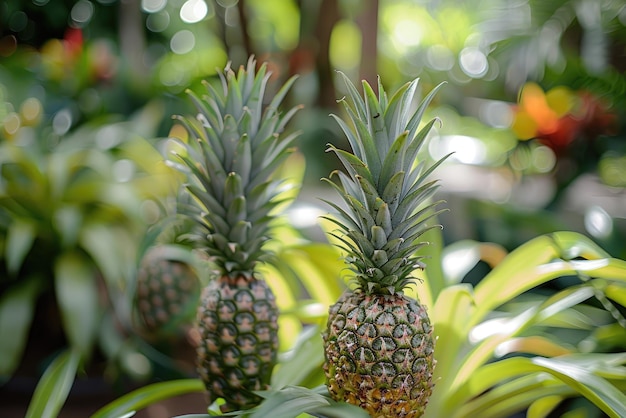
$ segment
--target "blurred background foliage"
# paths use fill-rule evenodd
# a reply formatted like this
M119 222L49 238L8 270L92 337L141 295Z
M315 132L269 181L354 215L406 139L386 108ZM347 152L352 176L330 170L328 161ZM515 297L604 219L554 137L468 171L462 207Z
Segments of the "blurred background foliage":
M307 156L302 191L290 210L290 223L297 231L286 232L289 257L275 269L284 271L274 286L286 285L283 308L296 318L285 316L285 327L295 332L325 313L317 304L329 304L341 289L333 289L333 295L315 295L315 283L297 284L297 267L315 262L325 250L312 251L310 246L324 239L316 219L321 212L319 198L327 192L318 181L336 166L324 152L326 143L341 145L340 134L328 114L337 111L336 100L345 94L335 80L334 69L375 84L377 74L390 90L417 76L426 92L443 80L447 82L429 112L441 119L428 143L428 152L435 159L453 150L455 154L439 171L443 194L452 210L442 216L445 244L466 240L489 242L509 251L539 234L571 229L590 236L614 257L626 258L626 6L621 0L229 0L3 0L0 7L0 301L19 296L34 306L46 287L28 285L42 280L61 300L68 285L56 283L64 268L96 273L97 280L82 280L98 308L72 337L86 352L100 340L99 351L117 360L105 370L112 374L148 375L137 355L142 349L126 340L132 321L130 298L136 267L159 218L168 212L180 178L160 162L169 137L178 135L170 116L192 111L183 91L213 77L230 61L235 67L246 62L249 54L269 63L275 79L283 81L295 73L301 75L288 100L306 105L289 128L303 132L298 141L300 157ZM19 358L1 364L4 379L19 366ZM479 262L468 278L480 277L489 266ZM72 328L66 312L63 324L49 329ZM98 285L107 288L105 300L99 299ZM61 311L82 308L61 302ZM93 330L103 314L106 326ZM50 312L38 309L36 319ZM112 305L118 316L107 316ZM282 348L294 342L285 337Z

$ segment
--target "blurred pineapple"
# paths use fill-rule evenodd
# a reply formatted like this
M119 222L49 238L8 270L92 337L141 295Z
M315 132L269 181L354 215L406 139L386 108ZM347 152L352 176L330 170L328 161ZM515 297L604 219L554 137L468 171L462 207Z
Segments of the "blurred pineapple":
M158 244L148 249L142 258L137 275L137 309L143 325L149 334L162 335L176 335L182 333L192 325L200 294L200 283L196 272L189 260L189 250L184 248L173 245Z

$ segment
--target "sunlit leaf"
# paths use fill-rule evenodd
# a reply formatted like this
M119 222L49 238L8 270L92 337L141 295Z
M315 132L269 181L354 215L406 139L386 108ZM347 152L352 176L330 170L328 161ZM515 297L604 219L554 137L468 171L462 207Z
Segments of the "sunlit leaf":
M549 357L554 357L564 355L571 354L572 350L561 345L548 338L537 336L526 337L512 338L498 345L495 350L495 354L499 357L513 353L524 353Z
M429 405L439 406L441 398L446 395L453 376L456 372L458 367L457 360L463 346L466 342L468 333L467 324L458 318L467 318L475 310L471 285L460 284L446 288L440 293L434 308L430 314L433 322L434 329L433 334L436 339L435 348L435 357L437 361L433 380L442 384L436 384Z
M562 275L563 271L557 268L545 267L549 262L558 256L558 252L549 236L540 236L522 245L512 252L497 266L489 273L482 280L475 288L474 292L477 306L477 310L470 323L476 324L483 318L485 314L523 292Z
M477 370L450 401L455 402L462 402L462 399L470 399L474 396L483 392L492 386L516 376L521 376L536 372L546 372L565 384L572 390L581 394L610 416L615 417L626 416L626 396L604 378L593 374L593 369L588 367L582 367L570 361L565 357L557 359L551 359L539 357L531 358L513 357L484 366Z
M486 363L493 357L503 356L509 350L515 350L513 346L523 340L510 339L542 321L591 297L594 292L587 286L578 286L561 291L547 299L538 306L532 305L521 313L510 318L496 319L483 323L473 329L469 338L480 341L466 354L456 372L453 388L472 376L477 368ZM550 351L563 353L568 350L555 343L549 346ZM543 348L548 350L548 346L544 344L536 347L538 349ZM479 328L486 329L479 332Z
M605 287L603 290L606 296L610 299L620 304L621 305L626 307L626 286L622 284L616 283L618 284L611 284Z
M551 238L561 251L560 256L567 260L581 257L589 260L605 258L609 258L611 256L599 246L587 237L579 233L568 231L559 231L550 235Z
M26 413L26 418L53 418L57 417L66 400L74 381L79 362L80 354L74 350L67 350L58 356L47 368L37 385Z
M477 416L495 418L508 418L522 412L528 408L534 400L544 397L571 397L577 394L568 386L553 379L544 379L543 384L541 381L542 376L539 374L533 374L506 383L472 400L456 410L452 416L455 418L473 418ZM530 383L529 379L540 379L536 384Z
M527 414L527 418L547 418L550 413L563 401L564 397L555 395L553 396L548 396L538 399L531 404L528 409Z

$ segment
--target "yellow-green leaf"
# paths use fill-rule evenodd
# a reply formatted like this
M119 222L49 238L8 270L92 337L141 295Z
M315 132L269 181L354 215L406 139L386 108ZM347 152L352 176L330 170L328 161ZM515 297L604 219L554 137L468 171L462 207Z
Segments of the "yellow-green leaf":
M15 218L13 222L8 228L5 246L5 252L7 269L10 274L17 274L26 256L32 247L36 236L36 227L32 222Z
M182 379L156 383L145 386L120 397L96 411L90 418L117 418L132 411L139 410L163 400L169 399L180 395L199 392L203 392L205 389L201 380L197 379Z
M88 358L92 348L97 330L100 310L98 304L98 292L95 277L95 273L91 263L77 252L68 252L59 256L54 264L55 280L55 290L60 309L65 332L72 347L76 348L83 358Z
M66 350L61 354L49 365L36 387L31 401L27 410L25 418L53 418L57 417L59 412L66 401L73 383L79 363L79 354L74 350Z
M35 308L36 298L39 293L41 282L36 278L26 278L14 287L7 290L0 299L0 384L11 376L13 372L18 365L22 355L27 339Z

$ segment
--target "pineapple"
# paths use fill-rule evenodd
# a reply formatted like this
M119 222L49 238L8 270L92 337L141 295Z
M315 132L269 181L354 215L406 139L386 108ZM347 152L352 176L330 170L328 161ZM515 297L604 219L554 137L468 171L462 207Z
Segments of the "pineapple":
M428 243L420 241L420 236L429 229L440 225L428 226L427 222L442 211L435 209L440 202L428 203L437 188L437 182L426 179L443 159L429 166L424 161L417 163L417 154L435 120L419 128L423 113L437 89L432 91L412 114L411 107L417 87L418 80L405 84L389 100L379 80L377 98L368 82L363 82L363 99L347 77L340 73L346 83L351 101L341 100L352 125L332 114L347 137L353 154L329 145L328 151L335 152L347 172L337 171L338 183L325 179L341 194L345 207L327 201L337 213L326 218L338 226L338 231L331 233L344 253L346 262L354 274L355 287L343 294L339 301L330 307L327 328L323 334L325 355L324 369L329 392L335 400L348 402L363 408L373 417L418 417L422 415L433 389L432 377L435 364L433 330L425 307L402 293L414 280L413 271L425 267L417 250Z
M199 113L195 119L176 117L191 135L185 153L178 153L179 167L187 171L189 183L185 186L195 200L182 210L196 221L197 230L193 234L198 247L206 254L212 266L208 285L203 289L196 317L198 338L197 355L197 370L205 384L210 402L220 397L226 401L221 410L250 409L261 400L253 391L266 390L277 358L278 343L277 306L272 290L254 268L271 255L264 245L269 238L271 227L284 185L283 181L274 178L273 174L290 152L296 134L281 137L285 125L300 107L295 107L283 114L279 112L278 107L295 79L289 79L268 104L263 103L270 74L265 63L258 68L251 57L246 68L242 66L236 74L228 65L220 76L222 91L205 82L207 94L201 98L188 91Z
M188 251L169 245L158 244L148 249L141 259L137 275L137 290L136 301L137 309L145 330L154 335L165 335L176 334L193 321L193 316L196 309L200 291L200 283L196 273L184 257Z

